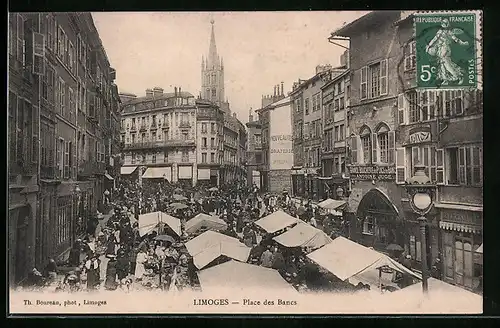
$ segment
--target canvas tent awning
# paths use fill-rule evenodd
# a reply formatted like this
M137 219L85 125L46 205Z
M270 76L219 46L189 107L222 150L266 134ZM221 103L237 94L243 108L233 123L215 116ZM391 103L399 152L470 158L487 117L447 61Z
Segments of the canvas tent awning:
M144 214L139 215L139 233L141 237L157 229L160 223L164 223L169 227L179 236L181 235L181 221L178 219L165 213L157 211L159 212L155 212Z
M214 231L207 231L187 242L185 245L189 253L193 258L194 265L199 269L203 268L211 262L221 256L226 256L235 260L246 262L251 250L252 249L246 246L237 239Z
M149 167L151 168L147 168L147 169L142 176L142 178L165 178L166 176L167 180L171 180L171 168L169 167Z
M121 167L120 171L121 175L128 175L133 173L137 168L137 166L133 166L129 167Z
M330 198L318 203L318 205L317 206L324 209L331 210L335 210L340 208L346 205L346 201L336 200L330 199Z
M297 223L303 222L302 221L280 210L279 210L255 222L255 224L263 229L269 233L273 233L283 229Z
M107 173L105 173L104 176L109 180L114 180L114 178L112 176Z
M216 266L199 271L198 276L202 290L205 291L214 291L219 293L221 288L225 288L241 291L242 289L247 290L254 288L262 290L272 291L273 294L278 295L283 299L283 295L288 293L297 294L296 290L284 280L276 270L259 266L232 260Z
M409 274L421 280L421 276L395 261L386 255L361 245L343 237L336 237L332 242L317 250L307 255L307 257L342 280L348 279L365 271L373 270L385 266L387 266L397 271Z
M187 221L185 225L185 229L186 233L191 233L195 232L203 227L206 227L211 230L219 230L226 229L227 225L225 221L214 216L211 216L206 214L200 213L188 221Z
M476 250L476 251L474 252L479 253L483 254L483 244L481 244Z
M393 304L398 304L407 311L409 309L415 309L422 313L437 313L441 314L448 313L459 313L463 314L478 313L482 313L483 301L483 297L464 289L434 278L428 278L428 295L424 296L421 283L417 283L391 293L385 294L386 302ZM425 309L424 305L429 305Z
M286 247L306 247L316 249L325 245L333 241L332 239L326 235L323 231L312 226L308 224L303 223L299 223L289 230L278 236L273 238L277 242L282 245Z

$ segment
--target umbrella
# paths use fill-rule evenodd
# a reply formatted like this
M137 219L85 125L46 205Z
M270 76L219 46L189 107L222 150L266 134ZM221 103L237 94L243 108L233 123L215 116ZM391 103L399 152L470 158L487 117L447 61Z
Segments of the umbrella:
M208 190L212 192L217 191L218 191L218 188L216 187L212 187L209 189Z
M173 197L175 200L180 201L184 201L188 199L188 198L181 195L175 194L174 193Z
M175 243L175 239L172 237L168 235L159 235L155 237L154 240L163 241L169 242L173 244Z
M189 207L185 204L179 203L172 203L168 206L175 210L184 209Z
M399 245L395 244L391 244L386 247L386 250L391 251L404 251L404 249Z

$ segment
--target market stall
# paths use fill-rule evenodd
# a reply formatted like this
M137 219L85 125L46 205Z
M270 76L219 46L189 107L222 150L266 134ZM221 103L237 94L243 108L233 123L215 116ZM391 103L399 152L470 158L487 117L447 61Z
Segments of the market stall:
M408 274L417 279L421 279L420 275L412 271L386 255L342 237L338 237L330 243L319 249L307 255L308 258L344 281L358 275L378 269L379 285L381 285L382 273L390 270L394 270L404 274Z
M243 244L238 239L213 231L207 231L187 242L185 245L189 253L193 258L193 262L197 269L202 269L213 261L223 256L244 262L248 259L251 249Z
M148 213L139 215L139 232L141 237L149 233L154 231L158 232L159 228L163 225L168 226L177 236L181 236L181 220L162 212L158 211L156 212Z
M341 210L346 206L347 202L342 200L334 200L329 198L319 203L318 204L317 206L325 211L334 215L341 216L342 214Z
M282 245L289 248L296 247L300 247L308 249L317 249L327 244L332 242L332 239L326 235L323 231L312 226L308 224L303 223L299 223L292 228L282 234L273 238L277 242Z
M199 271L198 276L202 290L206 292L213 291L216 295L223 291L240 290L251 291L252 289L269 292L282 298L286 295L295 294L298 292L286 282L276 270L246 263L231 260L222 264Z
M268 233L274 233L291 226L298 223L302 222L302 221L280 210L279 210L255 222L255 226L256 225L261 228Z
M185 223L185 229L186 233L191 234L196 232L201 229L206 228L210 230L223 230L227 228L227 223L221 219L217 217L209 215L202 213L200 213Z

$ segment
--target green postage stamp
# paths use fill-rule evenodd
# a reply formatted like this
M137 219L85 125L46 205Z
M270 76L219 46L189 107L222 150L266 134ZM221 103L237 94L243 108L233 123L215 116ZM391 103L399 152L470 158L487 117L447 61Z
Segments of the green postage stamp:
M415 15L414 20L416 51L417 81L417 88L442 88L451 89L476 88L478 83L478 55L477 48L480 44L477 33L479 33L477 23L478 17L477 12L436 12L432 13L419 13Z

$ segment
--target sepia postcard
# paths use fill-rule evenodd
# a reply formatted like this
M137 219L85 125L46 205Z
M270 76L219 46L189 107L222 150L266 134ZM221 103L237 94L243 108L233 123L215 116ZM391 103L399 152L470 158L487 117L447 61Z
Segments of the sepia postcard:
M10 12L8 18L8 254L9 315L82 314L481 314L483 306L483 148L482 11L390 11L200 12Z

